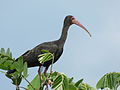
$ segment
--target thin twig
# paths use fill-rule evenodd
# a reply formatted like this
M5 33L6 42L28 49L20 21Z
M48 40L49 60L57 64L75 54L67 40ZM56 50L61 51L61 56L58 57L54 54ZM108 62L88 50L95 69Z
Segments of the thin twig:
M22 76L28 83L34 90L36 90L30 82L22 75Z
M17 78L15 84L16 82L16 90L20 90L18 83L17 82Z
M16 85L16 90L20 90L20 89L18 85Z

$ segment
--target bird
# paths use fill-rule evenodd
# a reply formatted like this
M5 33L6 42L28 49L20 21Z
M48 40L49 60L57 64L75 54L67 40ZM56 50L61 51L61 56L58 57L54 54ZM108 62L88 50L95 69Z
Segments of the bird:
M23 58L23 61L26 62L27 62L28 66L28 68L32 67L39 66L38 72L39 76L41 72L40 71L41 66L45 67L44 73L46 76L46 73L49 67L52 63L52 60L47 61L43 64L41 64L38 60L38 55L40 55L44 53L40 50L47 50L51 53L54 54L54 60L53 64L54 63L59 59L62 54L64 49L64 45L66 41L68 33L69 27L74 24L80 27L88 33L91 38L91 35L89 31L73 16L71 15L69 15L65 17L63 24L62 32L60 38L58 40L47 42L42 43L33 48L34 49L29 50L20 56L24 57ZM12 70L8 70L7 73L8 74L14 73L16 70L14 69Z

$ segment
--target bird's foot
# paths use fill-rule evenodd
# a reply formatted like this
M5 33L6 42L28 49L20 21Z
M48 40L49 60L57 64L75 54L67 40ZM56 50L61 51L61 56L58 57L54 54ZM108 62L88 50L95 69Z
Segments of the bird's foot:
M49 79L48 81L48 85L50 85L50 87L53 83L54 82Z
M42 84L44 88L45 85L45 90L48 90L48 86L50 86L50 88L53 83L49 78L48 79L47 77L45 82L44 80Z

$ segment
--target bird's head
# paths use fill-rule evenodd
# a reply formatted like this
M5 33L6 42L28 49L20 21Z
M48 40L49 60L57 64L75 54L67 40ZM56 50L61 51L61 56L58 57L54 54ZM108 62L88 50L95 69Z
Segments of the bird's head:
M69 26L73 24L75 24L85 30L90 36L91 38L91 35L87 29L78 21L77 22L76 18L70 15L69 15L65 17L64 22L64 26Z

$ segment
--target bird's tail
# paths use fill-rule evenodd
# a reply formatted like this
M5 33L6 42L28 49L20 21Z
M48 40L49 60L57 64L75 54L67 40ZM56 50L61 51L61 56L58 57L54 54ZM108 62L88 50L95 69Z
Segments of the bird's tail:
M9 74L13 73L17 70L15 69L11 70L9 70L5 73Z

